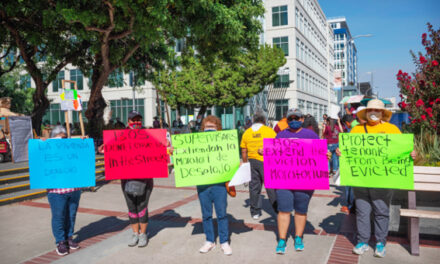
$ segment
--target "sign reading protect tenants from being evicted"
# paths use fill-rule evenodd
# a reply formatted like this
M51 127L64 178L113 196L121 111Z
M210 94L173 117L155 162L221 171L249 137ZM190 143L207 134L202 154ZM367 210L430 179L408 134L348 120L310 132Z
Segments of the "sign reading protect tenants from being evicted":
M279 189L308 190L320 189L325 190L329 190L329 179L327 154L327 145L326 140L312 139L300 139L280 138L278 139L264 139L264 183L266 188Z
M239 167L240 163L237 130L226 130L228 131L207 132L172 135L172 144L174 148L173 158L175 171L175 179L176 187L212 184L217 183L225 182L230 180Z
M125 129L123 130L108 130L104 131L104 147L105 169L105 176L106 180L123 179L162 178L168 177L168 163L166 129Z
M410 155L413 149L413 134L375 134L341 133L339 136L339 147L341 152L340 163L340 169L341 185L376 188L405 189L414 189L413 166L413 161Z

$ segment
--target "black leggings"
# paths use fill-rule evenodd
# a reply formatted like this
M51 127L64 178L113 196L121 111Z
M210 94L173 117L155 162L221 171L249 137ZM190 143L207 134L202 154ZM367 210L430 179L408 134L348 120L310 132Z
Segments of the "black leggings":
M124 191L127 180L122 180L121 183L122 190L126 201L129 213L128 212L130 222L131 224L144 223L148 223L148 205L150 196L153 189L153 179L146 179L146 190L143 195L139 196L135 196L130 194L128 194Z

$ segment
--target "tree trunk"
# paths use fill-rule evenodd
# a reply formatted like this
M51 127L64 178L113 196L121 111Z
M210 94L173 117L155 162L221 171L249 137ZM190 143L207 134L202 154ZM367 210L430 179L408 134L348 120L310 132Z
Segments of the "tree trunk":
M100 69L94 69L92 76L92 87L87 109L85 113L88 120L88 134L91 138L98 139L102 139L102 132L104 124L103 116L104 114L104 110L107 105L102 95L102 89L106 82L110 73L110 71L107 72Z
M35 80L34 78L34 80L36 84L36 89L33 95L34 107L32 113L32 126L35 130L38 135L41 135L41 126L43 117L45 114L50 104L49 101L46 96L46 92L47 85L44 84L42 80Z
M204 115L206 112L208 107L206 106L202 106L199 111L198 115L204 116Z

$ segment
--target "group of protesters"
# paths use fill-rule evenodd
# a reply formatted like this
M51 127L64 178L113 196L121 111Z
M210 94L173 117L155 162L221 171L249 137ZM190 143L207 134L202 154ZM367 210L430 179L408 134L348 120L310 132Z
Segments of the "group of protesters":
M333 160L342 155L335 140L339 132L362 133L401 133L397 127L389 123L391 112L385 108L382 101L373 98L364 109L359 109L356 114L359 124L353 127L353 116L345 116L337 123L327 122L321 132L315 121L297 109L289 109L284 118L273 128L266 125L267 119L264 113L259 111L254 113L252 125L243 133L240 144L243 163L250 162L251 179L249 185L250 217L256 221L261 217L262 205L261 191L264 184L264 169L263 142L264 138L318 139L325 138L329 141L327 157L335 174L339 165ZM347 187L345 197L348 206L355 208L357 227L357 243L353 249L353 253L362 254L369 249L368 243L370 239L371 231L370 215L373 211L374 234L376 239L375 256L384 258L389 219L389 211L392 193L392 189L386 189L355 187ZM293 244L295 251L303 251L305 246L303 234L305 229L309 204L314 192L313 190L266 189L268 197L274 211L277 215L278 239L275 250L277 254L286 254L288 233L292 211L294 211L294 223L295 231ZM201 209L203 229L206 237L199 253L207 253L216 247L213 222L213 205L216 212L220 244L224 254L231 255L232 251L229 241L229 225L227 215L227 199L229 187L223 183L196 186ZM59 255L65 255L80 246L73 239L74 225L81 193L80 189L49 189L48 196L52 214L52 229L56 244L56 250ZM128 246L146 247L148 243L147 229L148 221L148 208L149 198L154 186L153 179L138 179L134 180L121 180L121 186L128 209L128 215L133 233L128 242ZM200 123L200 132L220 131L222 127L220 119L211 115L204 118ZM131 110L128 117L127 129L142 129L142 114ZM66 132L62 126L56 126L51 133L51 138L66 138ZM169 144L168 153L172 155L173 147ZM416 154L413 150L410 157L415 158ZM99 151L104 152L102 146Z

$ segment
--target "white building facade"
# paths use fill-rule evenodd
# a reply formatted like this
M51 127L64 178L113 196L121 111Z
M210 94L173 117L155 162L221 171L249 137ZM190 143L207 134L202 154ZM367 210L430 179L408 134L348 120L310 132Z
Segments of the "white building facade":
M264 22L264 39L266 43L279 47L284 51L287 62L278 72L279 76L273 87L269 87L268 98L269 119L280 120L289 108L299 108L304 113L313 115L318 121L322 120L322 115L329 112L332 104L336 105L336 98L333 88L333 59L334 55L333 48L333 32L317 0L274 0L265 2L266 12ZM276 91L284 89L283 93Z
M105 113L105 119L119 120L126 124L129 112L134 109L140 112L144 117L144 125L151 126L157 111L156 96L156 91L153 85L149 82L139 83L134 88L134 77L132 73L126 75L117 69L110 76L107 84L102 91L103 96L108 106ZM48 97L51 102L48 110L43 118L43 123L46 119L53 125L59 123L63 124L65 121L64 111L60 109L62 87L61 80L71 80L77 82L78 92L81 96L83 112L83 119L87 121L84 114L87 108L90 95L91 79L83 75L81 71L71 65L67 65L63 70L58 73L57 79L48 86ZM78 112L71 112L69 116L69 122L73 124L79 122ZM65 83L68 89L72 88L69 83Z
M354 43L354 39L350 31L345 17L328 18L328 22L332 28L334 33L334 56L335 78L340 80L334 82L336 83L335 88L338 93L339 101L342 97L355 94L359 94L358 77L358 71L357 50ZM343 94L341 94L340 89L343 89Z

